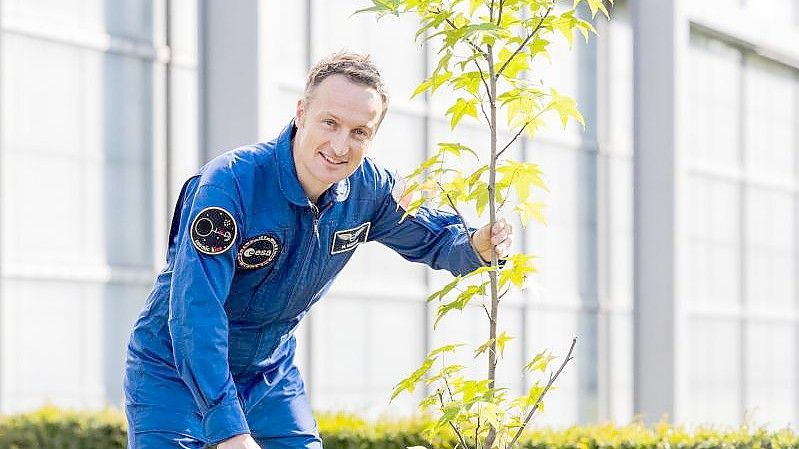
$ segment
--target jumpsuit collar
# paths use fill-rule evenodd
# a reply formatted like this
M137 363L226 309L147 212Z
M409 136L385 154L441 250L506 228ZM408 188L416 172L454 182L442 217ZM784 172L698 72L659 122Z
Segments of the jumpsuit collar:
M299 206L307 206L310 201L306 195L299 181L294 162L292 150L292 142L297 130L293 118L290 123L282 130L278 138L276 155L278 164L278 177L280 187L285 197L292 203ZM345 178L331 186L320 198L330 198L335 202L341 202L348 198L350 190L349 178Z

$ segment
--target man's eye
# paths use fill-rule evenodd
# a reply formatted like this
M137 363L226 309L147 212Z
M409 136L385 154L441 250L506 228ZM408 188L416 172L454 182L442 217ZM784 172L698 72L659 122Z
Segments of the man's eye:
M362 129L355 129L354 132L361 137L367 137L368 134Z
M335 121L333 120L327 119L322 122L329 126L333 126L335 125Z

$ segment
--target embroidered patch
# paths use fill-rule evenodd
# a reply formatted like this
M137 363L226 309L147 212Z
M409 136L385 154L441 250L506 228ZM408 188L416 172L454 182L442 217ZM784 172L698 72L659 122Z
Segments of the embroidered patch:
M190 230L192 242L197 250L205 254L214 255L223 253L229 249L235 242L237 234L237 226L235 220L229 212L220 207L208 207L199 212L192 222Z
M334 233L331 250L331 255L337 254L353 250L357 247L358 244L366 242L370 228L372 222L366 222L352 229L338 231Z
M270 264L276 259L279 254L281 249L278 241L273 235L267 234L254 237L246 241L239 250L237 255L238 267L249 270L261 268Z

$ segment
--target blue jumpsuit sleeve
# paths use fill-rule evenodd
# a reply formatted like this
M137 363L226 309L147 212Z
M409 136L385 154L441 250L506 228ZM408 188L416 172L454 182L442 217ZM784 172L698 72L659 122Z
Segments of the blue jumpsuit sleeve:
M477 228L470 227L467 235L457 215L422 206L414 216L409 216L399 223L405 212L398 204L391 193L396 182L395 176L385 171L376 180L376 192L379 205L370 233L370 240L375 240L391 248L407 260L424 263L435 269L446 269L454 275L464 275L478 268L486 265L471 245L470 238Z
M224 306L235 270L235 256L240 240L243 218L241 202L234 199L235 189L200 183L194 179L199 185L191 186L185 190L177 234L174 238L175 250L170 298L168 327L172 342L174 359L178 373L190 390L200 409L205 436L209 443L215 444L238 434L249 433L249 429L228 364L228 321ZM194 242L197 237L190 229L196 226L194 220L208 208L223 208L234 219L236 231L231 246L218 253L222 248L200 251Z

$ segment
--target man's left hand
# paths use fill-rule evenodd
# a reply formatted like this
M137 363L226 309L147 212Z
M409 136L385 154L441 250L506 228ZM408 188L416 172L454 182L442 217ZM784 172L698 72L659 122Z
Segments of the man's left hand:
M512 227L504 218L500 218L490 230L490 224L487 224L476 231L472 236L471 243L482 259L487 263L491 262L492 258L492 250L499 259L507 257L511 243Z

